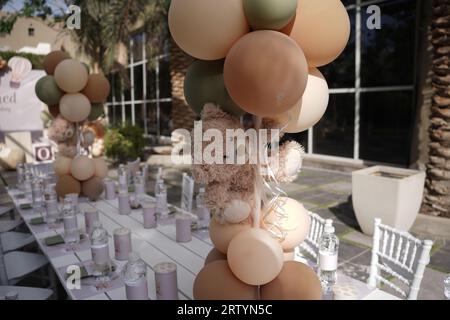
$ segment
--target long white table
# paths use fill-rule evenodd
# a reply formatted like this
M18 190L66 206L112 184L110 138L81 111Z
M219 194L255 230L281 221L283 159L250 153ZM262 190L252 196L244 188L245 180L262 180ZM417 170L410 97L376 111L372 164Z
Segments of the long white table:
M138 252L147 265L147 276L150 299L156 299L154 271L152 267L161 262L174 262L177 266L177 271L179 299L193 299L193 283L196 275L203 267L205 258L213 247L212 243L205 231L193 234L192 242L186 243L176 243L176 233L174 220L163 223L158 223L157 229L144 229L141 209L132 210L131 215L118 215L118 200L101 200L94 202L90 202L80 199L80 208L82 213L87 208L93 207L98 210L103 226L111 236L115 229L123 227L131 229L133 250ZM81 289L69 289L66 284L64 269L68 266L87 262L91 260L91 252L88 244L82 243L73 250L65 250L65 245L59 245L59 250L46 246L44 239L49 236L63 233L62 225L56 229L50 229L45 225L33 225L29 222L37 216L33 211L20 209L20 204L24 201L17 198L20 193L17 189L8 189L9 194L13 200L17 209L37 241L42 252L46 255L71 299L106 300L126 300L124 283L120 279L116 280L112 288L96 288L91 282L82 281ZM360 289L358 299L394 300L397 298L378 289L369 289L366 284L343 275L338 275L339 281L349 281ZM110 255L119 270L124 266L125 262L115 260L112 237L109 244ZM84 214L79 214L78 221L80 228L84 229ZM172 206L176 210L180 209Z

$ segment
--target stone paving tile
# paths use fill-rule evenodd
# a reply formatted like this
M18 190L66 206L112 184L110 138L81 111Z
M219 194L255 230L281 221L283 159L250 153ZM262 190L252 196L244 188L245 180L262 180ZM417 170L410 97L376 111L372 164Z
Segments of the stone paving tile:
M366 282L368 277L369 271L369 267L366 265L362 265L350 262L347 262L342 264L337 268L346 275L354 279L361 280L359 281Z
M309 186L304 185L296 183L289 183L287 184L283 184L280 186L282 190L291 195L291 193L296 192L301 192L306 190L310 188Z
M352 259L361 254L368 251L368 249L364 247L355 245L344 241L340 241L339 248L339 256L338 254L339 263L342 263L347 262Z
M445 273L439 272L427 267L425 270L418 297L419 300L445 300L444 291L444 280L447 275Z
M344 194L349 195L352 193L352 186L351 182L343 181L337 181L339 182L329 183L331 184L326 184L320 187L322 189L331 191Z
M450 274L450 242L446 242L448 243L444 246L439 248L436 252L432 253L429 266L434 269L437 270Z
M370 248L372 248L373 242L373 238L353 229L351 229L352 231L348 233L343 237L345 240L361 244Z

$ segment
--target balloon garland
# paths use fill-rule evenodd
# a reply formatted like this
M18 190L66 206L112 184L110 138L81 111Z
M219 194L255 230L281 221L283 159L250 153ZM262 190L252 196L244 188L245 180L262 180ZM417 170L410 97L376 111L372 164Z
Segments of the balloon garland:
M350 34L350 20L344 5L338 0L172 0L169 11L169 26L173 39L182 50L197 59L189 69L185 82L185 96L192 109L201 116L203 133L209 129L215 129L224 135L230 129L278 129L282 132L296 133L307 130L316 124L325 113L329 95L327 82L317 68L335 60L345 48ZM265 162L234 164L193 163L193 175L196 181L206 186L206 202L213 214L210 227L210 237L215 247L208 257L205 266L196 277L193 290L195 299L321 299L320 282L311 268L293 260L293 250L305 240L309 230L309 216L302 204L288 197L281 187L281 183L295 180L302 164L303 148L293 140L279 146L279 164L274 166L277 141L270 138L264 152ZM246 113L253 116L252 126L248 126L241 116ZM226 283L216 286L218 279L227 279ZM235 153L250 153L245 147ZM193 144L194 160L197 155Z
M99 119L103 113L103 103L109 95L111 85L103 74L89 74L89 68L84 64L70 57L65 51L53 51L44 58L43 65L47 75L38 80L35 87L36 96L48 106L49 111L53 118L48 129L48 137L58 145L58 153L53 165L58 179L56 186L56 191L61 198L70 193L83 194L93 200L97 199L103 190L103 183L101 179L105 177L107 170L106 162L102 157L103 151L101 147L95 145L103 142L104 126Z

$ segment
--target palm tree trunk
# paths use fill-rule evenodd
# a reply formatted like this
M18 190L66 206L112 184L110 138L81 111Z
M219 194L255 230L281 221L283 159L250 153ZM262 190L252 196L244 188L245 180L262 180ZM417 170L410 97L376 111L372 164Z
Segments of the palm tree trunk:
M170 72L172 87L172 113L173 129L183 128L189 130L193 127L196 116L192 109L190 108L185 99L184 94L184 81L186 72L188 67L193 61L193 59L183 52L173 40L171 40Z
M431 142L430 144L429 159L427 166L427 175L423 211L426 213L441 216L450 217L450 4L448 0L433 0L432 4L433 8L433 14L431 28L431 44L433 48L432 77L433 96L431 110L429 134Z

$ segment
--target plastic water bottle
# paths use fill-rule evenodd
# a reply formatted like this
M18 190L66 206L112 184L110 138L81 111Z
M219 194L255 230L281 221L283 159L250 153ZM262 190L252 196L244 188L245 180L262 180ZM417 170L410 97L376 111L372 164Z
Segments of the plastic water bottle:
M60 215L59 211L57 198L57 194L54 188L48 187L47 189L46 187L45 204L46 214L45 221L50 228L52 228L56 227L56 226L60 220Z
M17 188L22 191L23 191L23 189L25 178L25 167L23 163L19 163L17 166L16 170L17 172Z
M77 215L74 207L71 201L65 198L65 203L62 214L63 214L64 236L64 241L68 244L77 244L80 240L80 231L78 227Z
M128 174L125 165L121 164L120 163L118 170L118 176L119 188L119 192L128 192Z
M450 274L449 274L444 281L444 294L446 298L450 300Z
M147 270L147 267L144 261L140 259L139 254L132 252L129 255L128 262L124 268L123 272L123 276L126 289L126 296L128 300L148 300Z
M37 178L33 180L32 185L32 193L33 207L34 213L38 214L44 217L45 215L44 191L42 179Z
M92 257L95 267L96 271L106 275L110 271L110 262L111 260L109 254L109 238L108 233L102 226L101 221L94 221L93 226L93 230L90 235L91 243L91 249Z
M135 176L134 179L134 188L136 201L140 204L142 200L144 196L145 198L146 193L144 177L141 171L138 171Z
M156 202L156 213L159 213L162 217L166 216L168 212L167 201L167 189L162 179L160 179L156 186L155 194Z
M25 178L23 188L24 189L23 191L25 195L27 202L31 203L33 202L32 187L32 183L33 177L30 171L25 174Z
M333 226L331 225L332 221L327 219L324 231L319 241L318 270L318 274L324 291L329 292L337 280L337 273L338 255L339 241L338 237L334 234L335 230Z
M196 197L196 207L198 220L197 222L197 226L199 230L207 229L209 227L210 219L210 212L206 205L205 204L205 188L200 188L199 191L198 195Z

